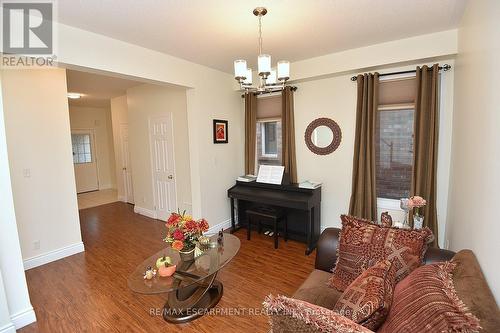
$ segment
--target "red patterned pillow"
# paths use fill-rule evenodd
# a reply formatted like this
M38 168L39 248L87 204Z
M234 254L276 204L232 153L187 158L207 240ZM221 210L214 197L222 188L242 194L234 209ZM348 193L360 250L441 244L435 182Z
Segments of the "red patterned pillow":
M384 333L395 332L445 332L466 333L477 332L481 329L478 319L470 313L464 303L458 298L453 284L452 273L456 264L448 262L425 265L417 269L395 287L392 307L386 320L378 332Z
M395 265L396 273L396 284L421 265L429 241L433 239L432 231L428 228L417 230L409 230L390 227L383 227L369 221L350 216L342 215L342 228L340 235L336 265L333 270L333 274L330 280L330 286L334 287L340 291L344 291L362 272L382 260L389 260Z
M276 296L268 295L263 303L268 315L273 332L277 333L282 332L290 332L339 333L372 333L370 330L331 310L303 301L283 296Z
M364 272L350 284L341 296L335 305L333 310L357 323L374 331L383 324L389 312L393 296L393 291L395 284L395 273L394 266L387 259L376 264Z

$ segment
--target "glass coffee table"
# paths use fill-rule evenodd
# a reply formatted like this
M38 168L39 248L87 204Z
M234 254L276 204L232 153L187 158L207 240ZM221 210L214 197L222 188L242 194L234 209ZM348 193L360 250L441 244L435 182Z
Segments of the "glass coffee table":
M210 236L210 244L204 249L203 254L190 261L181 261L178 252L167 247L153 255L140 264L128 278L128 286L132 291L143 294L155 294L168 293L168 297L163 309L163 317L167 322L178 323L188 322L201 316L218 303L223 293L223 284L216 280L217 273L236 255L240 247L240 240L233 235L224 233L222 246L217 243L217 235ZM143 279L144 273L149 266L155 268L156 260L165 255L171 257L172 263L177 265L176 271L172 277L160 277L158 274L150 280Z

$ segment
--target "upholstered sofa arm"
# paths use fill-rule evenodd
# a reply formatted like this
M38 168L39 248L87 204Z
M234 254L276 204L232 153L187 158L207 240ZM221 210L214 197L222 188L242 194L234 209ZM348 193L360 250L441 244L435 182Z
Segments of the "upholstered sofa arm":
M293 332L322 333L326 332L331 333L373 333L370 330L331 310L303 301L283 296L275 296L269 295L265 300L263 304L269 317L273 333L289 333Z
M330 272L336 263L337 255L337 248L339 239L339 235L341 230L337 228L330 227L325 229L321 234L317 246L317 251L316 255L315 268L321 270L325 271Z

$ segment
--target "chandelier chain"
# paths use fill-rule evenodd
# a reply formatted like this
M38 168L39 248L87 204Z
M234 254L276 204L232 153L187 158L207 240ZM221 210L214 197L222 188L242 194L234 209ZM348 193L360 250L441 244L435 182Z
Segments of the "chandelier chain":
M259 44L259 55L262 54L262 42L263 44L262 35L262 24L261 19L262 21L262 16L260 15L258 16L259 24L259 36L258 40Z

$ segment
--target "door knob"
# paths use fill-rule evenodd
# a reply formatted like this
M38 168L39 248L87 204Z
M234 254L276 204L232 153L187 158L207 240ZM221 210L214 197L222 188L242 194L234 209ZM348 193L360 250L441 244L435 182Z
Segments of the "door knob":
M173 175L169 175L168 178L169 179L173 179Z

